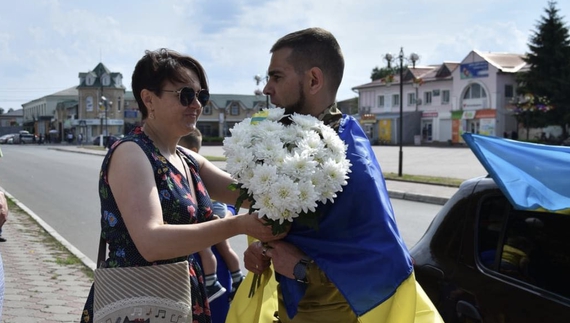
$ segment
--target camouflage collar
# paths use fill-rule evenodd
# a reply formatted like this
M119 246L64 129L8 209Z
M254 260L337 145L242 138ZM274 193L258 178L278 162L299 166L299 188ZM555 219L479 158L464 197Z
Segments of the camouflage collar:
M336 130L338 130L342 116L342 112L337 108L336 102L335 102L321 113L317 118L322 121L325 124Z

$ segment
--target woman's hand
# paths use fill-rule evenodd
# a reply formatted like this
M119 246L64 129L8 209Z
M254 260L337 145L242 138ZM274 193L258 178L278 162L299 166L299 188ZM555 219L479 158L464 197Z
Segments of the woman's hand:
M286 236L288 231L277 235L273 235L271 226L265 220L257 218L259 213L255 212L250 214L243 214L238 216L244 218L245 230L246 234L255 238L263 242L271 241L281 239Z

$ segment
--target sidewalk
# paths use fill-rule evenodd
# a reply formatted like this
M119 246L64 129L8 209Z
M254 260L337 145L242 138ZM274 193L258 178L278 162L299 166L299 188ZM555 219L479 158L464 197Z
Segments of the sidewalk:
M23 206L19 207L25 211L11 209L7 224L3 227L3 236L8 240L0 245L0 249L3 260L5 276L5 295L2 322L7 323L59 323L78 322L92 281L90 269L72 255L79 251L71 252L59 242L60 238L57 233L37 216ZM391 198L395 198L443 205L454 194L457 188L397 181L386 181ZM75 153L105 155L106 151L93 150L74 146L54 146L53 149ZM13 198L7 193L8 198Z
M79 322L81 312L92 282L86 266L75 257L49 234L32 217L36 215L31 215L11 207L8 221L3 227L3 236L8 240L0 244L0 250L3 260L5 279L5 293L2 319L3 323L58 323Z

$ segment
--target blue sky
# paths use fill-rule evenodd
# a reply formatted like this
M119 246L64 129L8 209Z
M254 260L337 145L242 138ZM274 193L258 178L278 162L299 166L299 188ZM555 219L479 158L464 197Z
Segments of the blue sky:
M406 55L416 52L420 57L419 65L440 64L445 61L459 62L473 49L491 52L525 53L528 49L527 43L547 5L547 0L410 0L406 1L380 0L159 0L85 1L59 0L13 1L0 11L0 107L19 109L23 103L77 85L79 73L90 71L101 61L113 72L121 72L128 91L133 67L147 49L166 47L196 57L206 68L212 94L252 94L257 87L253 76L265 73L270 58L269 49L278 38L292 31L317 26L330 30L337 38L344 52L346 63L345 74L337 99L342 100L355 97L352 87L369 82L372 68L386 66L382 58L385 53L397 54L402 46ZM558 0L557 7L568 27L570 11L570 0Z

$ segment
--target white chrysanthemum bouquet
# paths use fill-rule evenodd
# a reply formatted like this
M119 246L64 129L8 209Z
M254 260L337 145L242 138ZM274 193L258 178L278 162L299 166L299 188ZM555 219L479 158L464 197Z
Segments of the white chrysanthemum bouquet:
M346 157L346 146L335 131L314 117L300 114L284 115L284 109L275 108L265 110L237 124L230 130L232 135L224 139L224 153L227 158L226 170L239 182L231 186L241 191L235 206L238 210L245 199L251 201L250 212L257 211L260 218L265 218L275 235L286 231L293 220L318 230L317 203L333 202L337 192L342 191L342 186L346 185L351 164ZM255 292L260 285L261 278L256 273L249 294L251 298Z
M342 191L342 186L346 185L351 164L346 157L346 146L335 131L313 116L297 114L284 115L284 109L275 108L265 110L237 124L230 130L232 135L224 140L224 149L227 160L226 170L239 182L234 186L242 193L236 204L238 209L242 201L249 199L253 202L250 211L257 211L260 218L264 216L272 226L274 235L285 232L289 223L295 220L315 228L318 222L316 211L317 203L333 202L337 192Z

